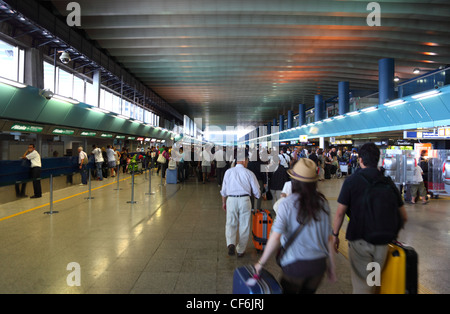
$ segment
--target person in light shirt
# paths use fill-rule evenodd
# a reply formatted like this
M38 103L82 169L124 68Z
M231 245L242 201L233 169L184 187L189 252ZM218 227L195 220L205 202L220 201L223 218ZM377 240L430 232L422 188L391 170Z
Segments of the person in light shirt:
M222 188L220 192L222 196L222 206L226 213L226 237L229 256L234 255L236 251L238 257L242 257L245 252L250 234L251 224L251 203L250 196L253 194L258 200L261 196L259 183L254 173L247 169L248 160L248 156L245 156L245 160L236 159L236 166L227 170L223 179ZM236 246L236 236L239 231L239 242Z
M42 191L40 179L41 173L41 158L39 154L35 149L35 145L34 144L30 144L27 151L23 155L22 159L26 159L30 161L31 163L31 168L30 173L32 180L33 178L33 183L34 195L29 198L41 198L42 196Z

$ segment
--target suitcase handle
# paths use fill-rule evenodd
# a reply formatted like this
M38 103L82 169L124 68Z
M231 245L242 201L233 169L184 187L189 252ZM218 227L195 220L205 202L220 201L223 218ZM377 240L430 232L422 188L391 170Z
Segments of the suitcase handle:
M264 245L265 244L266 244L268 240L266 239L257 237L252 231L252 233L253 238L256 242L260 242L259 243Z

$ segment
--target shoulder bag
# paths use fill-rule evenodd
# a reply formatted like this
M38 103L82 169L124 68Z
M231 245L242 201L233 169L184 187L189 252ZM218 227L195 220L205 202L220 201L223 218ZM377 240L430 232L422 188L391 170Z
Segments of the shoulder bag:
M309 220L307 220L306 223L302 224L298 227L294 233L288 240L285 244L283 248L283 245L279 250L276 257L276 261L279 266L282 267L281 264L281 260L288 248L294 241L298 236L306 225L308 224Z

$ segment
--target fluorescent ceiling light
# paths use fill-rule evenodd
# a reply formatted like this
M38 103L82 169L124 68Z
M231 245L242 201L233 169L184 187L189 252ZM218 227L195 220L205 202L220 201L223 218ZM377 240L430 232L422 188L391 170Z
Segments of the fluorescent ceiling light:
M56 93L52 98L62 101L67 102L73 104L79 104L79 101L75 100L76 99L68 98L60 95L56 95Z
M346 114L349 116L353 116L358 115L362 112L357 111L353 111Z
M383 104L385 105L383 106L390 107L400 105L405 103L405 101L401 99L393 101Z
M11 86L19 88L24 88L27 86L18 82L14 81L1 77L0 78L0 83L1 83Z
M93 107L89 108L89 110L94 111L100 112L103 113L110 113L110 111L100 108L96 107Z
M323 122L329 122L333 120L330 118L326 118L328 119L323 120Z
M364 112L371 112L376 110L379 108L376 106L371 107L365 108L360 111Z
M435 96L441 93L440 92L439 90L432 90L427 92L426 92L411 96L414 99L419 100Z
M338 120L345 118L345 115L341 115L336 117L334 118Z
M122 115L117 115L116 118L125 119L123 120L128 120L129 118L129 117Z

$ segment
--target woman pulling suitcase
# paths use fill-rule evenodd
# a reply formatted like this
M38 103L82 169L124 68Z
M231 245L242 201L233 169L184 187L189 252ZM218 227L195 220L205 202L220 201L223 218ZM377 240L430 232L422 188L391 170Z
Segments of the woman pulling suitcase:
M277 215L272 227L272 231L262 257L255 266L256 272L259 274L269 259L280 247L284 247L284 254L278 258L283 274L280 282L284 293L315 293L321 282L325 273L328 269L328 276L331 281L336 280L330 223L328 203L324 195L317 191L317 182L319 178L316 171L316 164L310 159L301 158L288 173L292 180L292 194L279 204Z

